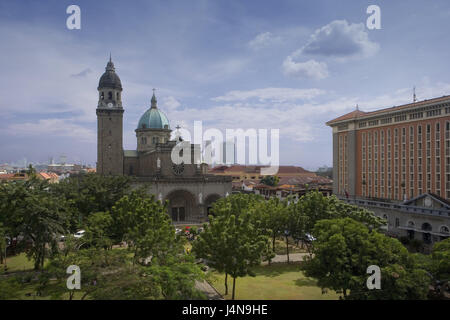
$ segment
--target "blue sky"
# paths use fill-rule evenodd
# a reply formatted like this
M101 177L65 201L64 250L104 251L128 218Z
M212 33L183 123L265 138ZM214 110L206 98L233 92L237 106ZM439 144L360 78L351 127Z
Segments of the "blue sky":
M332 118L353 110L356 104L365 111L407 103L412 100L412 89L415 85L419 100L450 94L449 64L450 40L450 5L447 0L437 1L344 1L265 1L223 0L197 1L10 1L0 0L0 116L3 120L0 129L0 163L12 162L25 157L29 160L43 162L63 154L71 161L96 164L96 115L98 79L103 72L110 52L123 85L124 125L124 147L131 150L136 147L135 129L140 116L149 106L153 87L157 89L158 106L167 114L173 128L178 124L188 129L192 128L194 120L203 120L204 128L280 128L280 164L295 164L310 169L332 164L331 131L324 123ZM66 7L75 3L81 7L81 30L67 30L66 25ZM381 30L368 30L366 9L371 3L381 7Z

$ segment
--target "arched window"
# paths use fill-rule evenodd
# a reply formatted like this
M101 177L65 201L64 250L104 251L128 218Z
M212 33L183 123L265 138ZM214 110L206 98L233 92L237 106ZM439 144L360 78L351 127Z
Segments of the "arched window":
M413 228L415 227L415 223L412 221L408 221L408 227Z
M432 231L432 226L428 223L423 223L422 226L422 230L427 231Z
M116 94L116 100L119 101L120 99L120 94L118 91Z
M450 232L450 231L449 227L445 226L441 226L440 231L441 233L445 234L449 234Z
M111 100L112 100L112 93L110 90L108 93L108 99Z

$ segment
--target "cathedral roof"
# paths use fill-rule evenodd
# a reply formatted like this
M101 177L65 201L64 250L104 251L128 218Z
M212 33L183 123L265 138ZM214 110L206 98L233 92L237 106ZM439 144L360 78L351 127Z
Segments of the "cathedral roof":
M148 129L146 128L155 129L170 129L169 121L165 114L157 108L156 102L157 104L156 98L153 92L151 103L151 108L146 111L141 117L138 124L138 129Z
M121 81L119 77L115 72L115 68L110 56L110 59L106 66L104 74L101 77L99 81L98 89L105 88L122 89Z

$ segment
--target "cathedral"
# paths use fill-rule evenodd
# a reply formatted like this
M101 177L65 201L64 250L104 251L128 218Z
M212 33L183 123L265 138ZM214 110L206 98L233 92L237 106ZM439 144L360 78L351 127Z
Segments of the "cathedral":
M139 121L136 130L137 146L136 150L123 150L123 119L124 109L122 103L122 86L121 81L110 58L104 73L100 78L98 87L99 99L96 111L97 117L97 173L104 175L122 175L133 176L136 184L149 184L149 193L155 195L156 199L169 202L168 213L175 223L197 223L206 221L213 202L231 193L232 186L230 177L224 177L207 174L207 164L196 161L176 164L172 162L171 154L172 149L183 140L178 136L171 141L170 137L172 132L169 121L163 111L158 108L155 93L153 92L150 108L144 112ZM199 145L189 144L193 160L196 150L201 150Z

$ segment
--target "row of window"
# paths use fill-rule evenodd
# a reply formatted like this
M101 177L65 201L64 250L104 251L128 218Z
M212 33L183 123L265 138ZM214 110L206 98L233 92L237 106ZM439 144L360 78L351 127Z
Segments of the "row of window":
M153 144L160 143L158 142L164 143L164 138L159 139L159 137L152 137L152 144ZM142 145L146 145L147 143L147 137L141 137L141 143Z
M441 139L440 124L436 122L435 131L435 143L434 147L435 163L435 185L432 189L431 156L431 124L426 125L426 174L422 176L422 169L423 165L422 158L423 154L422 143L422 126L417 126L418 136L417 151L414 148L414 127L411 126L409 130L409 151L407 155L406 142L406 128L401 128L401 144L399 144L399 133L398 128L394 129L394 191L391 187L392 174L391 167L392 163L391 152L392 148L391 141L391 130L387 129L387 162L385 156L385 146L384 131L369 133L362 133L362 188L361 192L363 196L382 197L393 197L396 199L401 199L409 194L410 198L414 196L415 183L417 182L418 194L422 194L422 184L424 176L426 189L429 193L433 189L437 194L441 196ZM446 197L450 199L450 122L446 122L446 141L442 144L446 152ZM385 173L387 163L387 194L385 194ZM415 179L414 170L415 166L417 166L418 179ZM407 185L407 167L409 170L409 185ZM415 150L417 153L417 158L414 157ZM378 142L380 142L380 151L378 148ZM399 166L401 169L401 181L400 176ZM398 147L401 145L401 153ZM402 194L399 193L401 187ZM371 158L373 153L374 159Z
M381 124L387 124L392 123L392 117L387 117L389 118L384 118L379 121L380 120L375 120L365 121L359 122L359 128L363 128L367 126L377 126L381 121ZM426 117L432 117L441 115L442 111L442 109L436 109L432 110L426 111ZM418 112L410 114L409 113L409 120L419 119L424 117L424 112ZM405 121L408 119L408 117L405 113L394 117L394 122L398 122ZM450 113L450 107L445 107L445 113L448 114Z

